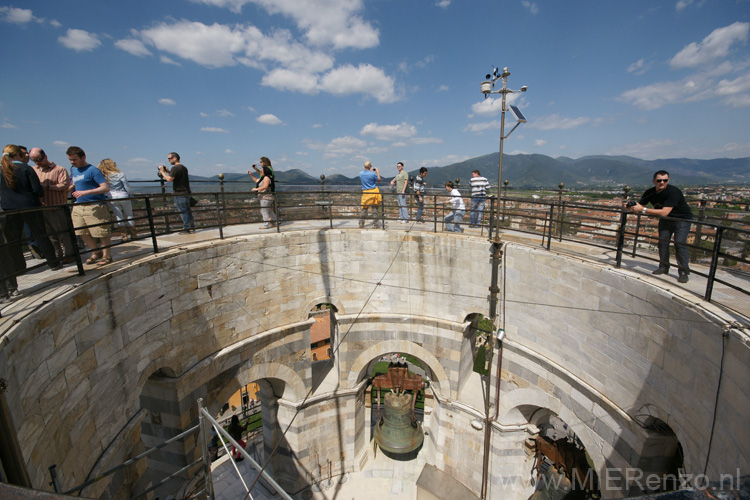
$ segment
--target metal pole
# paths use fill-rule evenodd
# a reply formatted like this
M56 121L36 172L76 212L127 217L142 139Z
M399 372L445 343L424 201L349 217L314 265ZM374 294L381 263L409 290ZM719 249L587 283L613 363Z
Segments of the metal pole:
M622 257L624 247L625 233L627 221L627 212L623 210L620 216L620 221L617 239L616 260L616 267L619 268L621 267Z
M213 488L210 461L207 445L207 438L206 425L203 412L203 399L199 398L197 401L199 410L199 429L200 427L199 437L201 444L201 448L203 456L203 463L205 478L205 484L206 496L208 500L214 500L214 490Z
M724 226L716 226L716 236L709 273L707 281L707 286L704 299L709 302L711 301L712 291L718 265L719 255L721 248Z
M159 252L158 244L156 236L154 220L151 205L150 200L147 196L145 199L145 203L148 221L150 234L151 234L153 248L155 253Z
M222 219L222 211L220 205L220 201L219 194L214 194L215 198L216 212L220 239L224 239ZM223 191L222 196L223 198Z

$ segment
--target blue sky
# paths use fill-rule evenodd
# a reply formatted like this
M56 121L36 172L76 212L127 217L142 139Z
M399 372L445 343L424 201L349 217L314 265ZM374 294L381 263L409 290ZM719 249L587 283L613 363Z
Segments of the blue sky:
M301 169L313 175L340 173L354 177L367 158L393 176L396 162L404 161L408 170L445 165L498 150L500 98L483 99L479 86L493 66L510 68L509 88L530 87L527 93L510 95L529 120L505 141L505 153L535 153L576 158L594 154L629 155L647 159L678 157L709 158L750 156L750 0L578 0L574 1L508 0L24 0L15 4L0 4L0 39L4 72L0 102L0 126L5 142L43 147L53 161L68 166L64 152L68 145L82 146L92 164L110 156L130 178L154 178L157 164L166 162L167 152L177 151L193 175L244 172L262 156L269 156L277 170Z

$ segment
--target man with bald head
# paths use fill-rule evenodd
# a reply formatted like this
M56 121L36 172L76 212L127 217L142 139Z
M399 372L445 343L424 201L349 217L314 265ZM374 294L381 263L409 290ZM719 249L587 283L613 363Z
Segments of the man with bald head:
M381 179L379 171L375 166L374 168L369 160L364 163L364 170L360 173L360 177L362 185L361 212L359 222L359 227L363 228L370 208L372 208L375 216L373 227L375 228L379 227L378 218L378 206L380 210L381 219L383 214L382 207L382 196L379 191L377 184ZM383 221L384 227L386 223Z
M70 183L70 178L66 169L50 161L43 149L36 147L29 152L30 158L35 164L34 169L44 190L42 205L47 207L56 206L56 210L47 210L43 212L46 229L50 240L55 250L56 257L64 263L71 263L74 258L74 249L69 233L67 200Z

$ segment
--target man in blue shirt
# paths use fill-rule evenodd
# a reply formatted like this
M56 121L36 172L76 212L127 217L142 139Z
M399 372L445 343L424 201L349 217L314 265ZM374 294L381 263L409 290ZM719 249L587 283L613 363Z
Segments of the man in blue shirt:
M71 164L71 175L73 184L70 188L71 194L76 200L72 213L73 224L76 229L76 233L92 251L91 255L85 263L103 266L113 262L109 247L111 243L110 228L110 216L106 201L106 193L110 192L106 178L98 169L87 162L85 153L80 147L72 146L67 149L66 153ZM98 238L103 248L99 249L95 238Z
M378 207L380 207L380 218L383 218L382 196L376 184L381 180L378 168L372 167L371 161L364 162L364 170L360 173L360 177L363 191L361 199L361 213L359 221L359 227L363 228L368 211L372 206L375 217L373 224L374 229L379 227L378 220ZM385 228L385 221L383 223Z

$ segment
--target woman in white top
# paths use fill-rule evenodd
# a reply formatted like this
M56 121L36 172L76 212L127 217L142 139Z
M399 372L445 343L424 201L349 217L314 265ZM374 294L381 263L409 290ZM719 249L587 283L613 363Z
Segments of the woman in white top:
M107 179L110 190L107 196L111 200L109 203L116 220L115 227L122 233L122 241L126 241L137 238L137 232L135 228L135 221L133 220L132 205L129 199L132 195L128 182L125 176L117 167L116 163L112 160L108 158L103 160L99 163L98 168Z
M445 185L446 190L450 192L451 198L445 203L451 205L453 209L444 219L446 226L446 231L453 232L464 233L460 226L465 212L465 204L459 191L454 186L453 182L449 181Z

